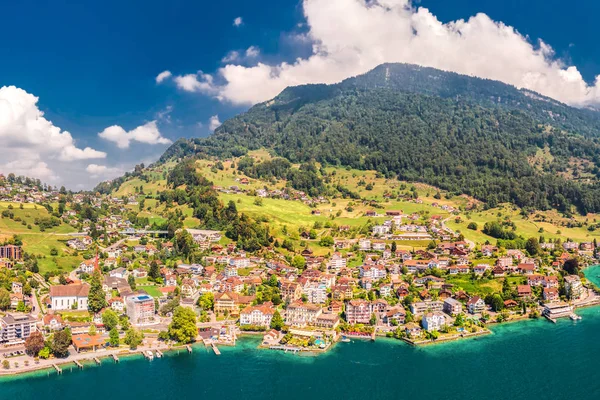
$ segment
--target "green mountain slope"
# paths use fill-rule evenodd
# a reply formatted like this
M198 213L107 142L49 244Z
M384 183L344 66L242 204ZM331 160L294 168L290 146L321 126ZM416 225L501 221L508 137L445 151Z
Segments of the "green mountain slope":
M424 182L460 194L468 194L494 205L500 202L511 202L523 207L568 211L574 206L582 213L600 211L600 120L597 112L572 108L550 99L497 82L403 64L385 64L364 75L333 85L308 85L288 88L273 100L254 106L247 112L227 121L209 138L177 141L163 156L162 161L193 155L227 157L264 147L293 162L316 161L327 164L374 170L405 180ZM546 156L540 161L539 153Z

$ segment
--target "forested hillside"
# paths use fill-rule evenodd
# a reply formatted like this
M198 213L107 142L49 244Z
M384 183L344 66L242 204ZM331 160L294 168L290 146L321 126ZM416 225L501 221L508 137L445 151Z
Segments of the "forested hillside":
M511 202L523 207L568 211L575 206L580 213L600 211L600 132L597 112L571 108L553 100L497 82L464 76L432 69L399 64L379 66L368 74L333 85L310 85L288 88L273 100L253 107L249 111L226 122L209 138L177 141L163 156L162 161L191 155L228 157L242 155L251 150L264 147L294 163L314 160L327 165L340 165L379 171L388 177L428 183L456 193L471 195L493 206L500 202Z

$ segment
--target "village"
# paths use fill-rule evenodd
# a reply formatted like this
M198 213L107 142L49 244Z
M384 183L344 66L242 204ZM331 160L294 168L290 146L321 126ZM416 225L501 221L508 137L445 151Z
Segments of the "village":
M162 351L199 342L218 353L218 345L233 346L242 335L262 335L261 347L272 350L321 352L330 349L336 342L357 339L396 338L416 346L486 334L491 324L543 316L554 322L563 316L576 320L575 309L600 303L600 296L580 271L595 262L595 243L533 241L526 249L507 249L490 244L476 245L448 227L442 217L394 210L366 210L365 217L378 218L367 235L347 235L349 227L339 226L334 237L316 237L309 231L300 231L300 238L306 245L292 256L273 246L249 254L216 230L181 228L170 238L169 232L130 222L124 204L136 205L136 199L75 195L72 202L102 208L106 202L118 212L92 222L80 207L62 211L62 222L81 230L65 243L71 250L85 255L78 267L67 274L41 274L32 267L32 260L18 243L7 241L0 249L2 288L0 292L1 373L14 373L74 362L139 352L148 358L162 355ZM186 263L182 256L183 245L202 253L202 258ZM427 248L400 248L397 243L411 241L429 241ZM314 246L321 248L320 255L314 254Z

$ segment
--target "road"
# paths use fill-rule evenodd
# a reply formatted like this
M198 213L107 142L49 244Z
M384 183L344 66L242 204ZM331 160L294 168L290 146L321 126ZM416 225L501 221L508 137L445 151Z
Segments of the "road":
M442 225L442 229L448 230L456 234L456 232L450 228L446 226L446 222L452 218L454 217L452 216L442 220L441 225ZM475 244L474 242L470 240L465 238L464 240L468 245L470 250L474 250L475 248Z

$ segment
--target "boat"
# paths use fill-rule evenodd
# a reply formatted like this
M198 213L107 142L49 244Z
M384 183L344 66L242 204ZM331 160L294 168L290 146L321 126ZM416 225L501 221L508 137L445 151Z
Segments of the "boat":
M342 336L342 337L341 341L346 343L351 342L351 340L345 336Z
M576 314L571 314L570 317L570 319L574 321L579 320L583 319L582 318L582 317Z
M146 351L146 356L148 359L149 360L153 360L154 356L153 352L149 350Z

